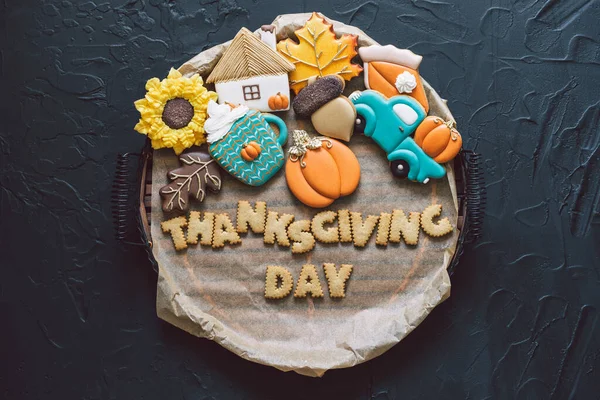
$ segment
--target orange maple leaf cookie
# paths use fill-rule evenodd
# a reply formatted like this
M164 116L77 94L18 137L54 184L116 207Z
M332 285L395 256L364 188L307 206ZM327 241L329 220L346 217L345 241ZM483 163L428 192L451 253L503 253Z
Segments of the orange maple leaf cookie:
M328 75L338 75L348 80L358 76L363 67L351 63L352 58L356 55L357 35L342 35L338 40L331 24L314 12L311 17L302 28L295 31L298 43L289 38L277 44L277 50L289 61L295 65L296 69L290 73L290 85L296 94L307 85L308 80L315 76L322 77Z

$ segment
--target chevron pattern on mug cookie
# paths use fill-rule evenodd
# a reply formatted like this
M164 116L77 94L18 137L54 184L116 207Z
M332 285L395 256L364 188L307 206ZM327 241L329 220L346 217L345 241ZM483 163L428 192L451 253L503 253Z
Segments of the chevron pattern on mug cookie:
M250 112L233 125L226 137L210 145L210 153L226 171L245 183L252 186L260 186L270 179L284 164L284 155L276 139L275 134L269 124L257 116L255 112ZM262 152L258 158L250 162L243 159L239 153L245 144L254 141L261 146Z

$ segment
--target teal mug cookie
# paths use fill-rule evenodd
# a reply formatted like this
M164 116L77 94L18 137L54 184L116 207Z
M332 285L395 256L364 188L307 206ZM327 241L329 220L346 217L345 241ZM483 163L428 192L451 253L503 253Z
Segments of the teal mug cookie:
M206 122L205 126L210 155L222 168L242 182L251 186L259 186L264 184L276 174L284 164L285 159L282 147L287 141L288 135L287 128L282 118L269 114L263 114L258 111L250 110L244 106L232 107L226 104L221 105L211 102L208 107L209 118ZM270 124L276 125L280 133L276 135Z

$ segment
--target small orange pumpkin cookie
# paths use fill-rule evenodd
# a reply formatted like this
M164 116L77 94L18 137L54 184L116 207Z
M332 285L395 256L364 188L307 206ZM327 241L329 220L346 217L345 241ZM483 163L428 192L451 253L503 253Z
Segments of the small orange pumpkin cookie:
M277 94L270 97L268 101L268 105L270 109L274 111L281 110L287 110L289 106L289 100L288 96L284 95L282 95L279 91Z
M260 155L262 150L260 144L254 141L252 141L244 145L240 153L241 157L246 161L250 162L254 160Z
M420 147L431 157L438 163L445 163L453 159L458 153L462 146L462 138L459 132L456 130L454 121L444 121L440 118L435 116L430 116L425 118L423 122L418 127L415 133L414 138L416 144Z
M311 138L305 131L297 130L293 134L295 145L290 148L289 157L286 163L286 178L288 186L293 194L305 205L315 208L323 208L333 203L335 199L352 193L357 187L360 180L360 166L356 157L350 149L339 141L327 138Z

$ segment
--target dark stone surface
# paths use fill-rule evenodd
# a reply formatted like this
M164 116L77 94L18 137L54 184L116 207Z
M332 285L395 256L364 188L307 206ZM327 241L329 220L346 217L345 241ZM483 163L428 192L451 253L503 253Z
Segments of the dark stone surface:
M5 1L0 4L0 59L2 123L0 127L0 239L2 275L0 282L0 397L7 399L268 399L273 398L426 399L585 399L598 397L600 345L599 179L600 145L600 2L592 0L386 1L309 0L301 2L236 0L164 1ZM132 103L143 95L146 78L166 75L169 69L209 46L232 38L240 26L258 27L282 13L316 10L362 28L378 41L407 47L424 56L422 75L448 100L468 147L484 154L489 202L483 239L463 258L453 277L452 296L429 316L408 338L375 360L348 370L328 372L323 379L312 379L247 362L207 340L200 340L157 319L154 310L156 278L142 248L115 243L109 201L116 153L139 150L145 139L132 131L138 116Z

